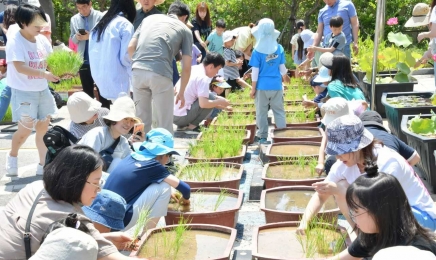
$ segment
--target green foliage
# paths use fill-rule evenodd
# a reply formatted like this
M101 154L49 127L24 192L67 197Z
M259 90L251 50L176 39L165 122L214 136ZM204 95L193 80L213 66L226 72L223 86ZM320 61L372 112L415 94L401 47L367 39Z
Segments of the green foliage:
M12 111L11 106L9 106L2 120L0 121L3 122L11 122L12 120Z
M70 79L66 79L60 80L60 82L56 84L49 82L49 86L51 87L58 92L66 92L72 89L74 85L75 86L81 86L81 82L80 77L75 77Z
M393 43L398 47L404 47L406 48L412 44L410 37L400 32L396 33L390 32L388 35L388 40L392 43Z
M47 62L49 70L55 75L61 77L69 76L71 77L77 75L80 68L83 63L83 58L80 54L73 52L64 51L55 51L50 54L47 58Z
M436 125L436 115L432 110L432 117L430 118L421 118L420 115L416 115L415 117L408 121L409 127L409 128L413 133L425 135L434 134L436 129L435 127Z

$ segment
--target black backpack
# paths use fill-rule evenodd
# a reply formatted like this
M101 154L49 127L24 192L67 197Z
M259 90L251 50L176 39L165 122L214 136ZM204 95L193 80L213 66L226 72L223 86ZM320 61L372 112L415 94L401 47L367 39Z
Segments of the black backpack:
M52 162L55 157L65 148L71 145L70 140L74 144L78 143L78 139L74 136L67 130L60 126L54 126L49 129L43 137L44 144L46 145L47 149L45 164Z
M62 98L59 93L55 92L50 86L49 89L54 98L57 108L60 109L61 107L66 105L66 101L62 99Z

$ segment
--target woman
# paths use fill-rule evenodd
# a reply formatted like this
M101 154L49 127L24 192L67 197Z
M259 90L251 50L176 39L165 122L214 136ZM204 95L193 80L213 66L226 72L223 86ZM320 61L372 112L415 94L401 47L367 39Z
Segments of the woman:
M292 51L291 53L294 64L299 65L305 60L305 54L303 50L304 43L302 41L300 37L300 33L304 30L305 30L305 24L303 20L297 20L297 21L294 28L297 32L292 38L290 42L292 45Z
M333 120L326 128L327 139L326 154L333 155L339 160L332 166L329 174L324 181L313 184L316 192L311 199L302 218L299 228L299 232L303 233L312 217L319 212L323 204L331 195L335 196L336 201L342 213L353 228L355 226L354 221L350 218L348 207L345 201L345 196L346 190L361 174L365 173L365 167L372 162L376 163L380 171L393 176L397 178L403 188L416 219L421 225L434 231L436 228L436 208L428 192L420 180L416 177L413 169L401 155L374 139L373 135L364 127L362 122L357 116L351 115L346 115Z
M136 111L134 102L131 98L124 96L115 100L108 115L103 116L106 126L98 127L94 128L84 135L82 139L77 144L87 145L99 153L109 148L118 140L118 142L112 154L113 160L106 172L110 173L115 166L123 159L131 153L129 142L124 136L129 134L130 130L133 128L135 123L141 123L141 120L135 116ZM145 137L135 136L139 141L143 141Z
M202 58L199 64L203 60L206 55L206 51L207 45L205 42L212 30L211 24L210 11L208 6L206 2L201 2L197 4L196 9L195 16L192 20L192 28L194 43L198 48L201 52Z
M133 23L136 13L135 6L133 0L112 0L110 8L96 26L92 29L89 41L89 53L92 76L96 84L99 88L100 96L107 100L115 100L120 92L130 93L131 62L127 50L130 41L134 32ZM110 102L103 102L103 107L109 108Z
M0 211L0 233L3 239L0 245L0 259L26 259L23 236L30 209L36 200L36 206L31 219L31 252L32 256L38 249L42 238L50 224L60 219L66 218L70 213L84 214L81 209L82 205L90 206L100 189L103 163L98 153L86 146L78 145L65 148L51 163L45 166L43 180L31 183L24 188L7 204L4 210ZM86 217L82 216L80 221L85 223L91 234L98 244L98 259L131 259L119 253L117 249L124 249L126 244L133 240L121 233L100 234ZM41 191L41 198L37 198Z
M247 26L241 27L236 28L232 31L234 35L238 35L234 44L233 48L234 50L238 50L243 52L246 60L249 61L251 57L254 44L255 44L255 38L252 33L251 30L255 27L255 23L251 23Z
M379 172L377 172L377 165L371 165L365 169L367 173L357 178L353 184L351 184L346 193L346 200L349 210L351 219L356 223L356 227L359 231L359 235L348 248L331 259L359 259L372 257L382 249L395 246L405 246L409 245L428 252L432 255L436 255L436 238L435 234L424 228L417 222L402 186L395 176Z
M287 70L285 66L285 56L283 47L277 41L280 32L274 29L274 23L271 19L265 18L259 21L259 24L251 31L256 38L256 44L249 65L252 66L252 88L250 94L251 98L255 98L256 114L256 124L258 128L257 136L260 143L265 143L268 135L268 122L267 120L269 107L273 112L277 128L285 128L286 124L283 100L283 91L282 80L289 83L289 78L287 75Z
M18 152L20 148L34 129L36 130L35 140L39 155L39 162L36 173L38 175L43 175L43 166L45 162L45 157L47 149L42 138L47 131L51 116L57 112L55 101L48 87L48 81L56 82L60 79L47 70L47 66L46 57L52 52L52 48L48 40L39 33L40 29L47 24L44 11L36 6L24 4L17 8L15 16L15 21L21 29L9 35L6 50L6 55L8 58L8 71L7 84L11 89L11 101L13 121L18 123L18 130L13 134L11 149L6 158L6 166L7 176L17 176L18 171L17 160Z

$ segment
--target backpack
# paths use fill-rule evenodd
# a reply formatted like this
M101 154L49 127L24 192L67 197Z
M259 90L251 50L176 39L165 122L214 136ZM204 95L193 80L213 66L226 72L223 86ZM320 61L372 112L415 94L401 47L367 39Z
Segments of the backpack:
M57 108L60 109L61 107L66 105L66 101L62 99L62 98L59 93L56 92L52 89L54 88L49 87L49 89L54 98Z
M52 162L55 157L65 148L71 145L70 140L74 144L78 143L78 139L74 136L67 130L60 126L54 126L49 129L43 137L43 141L47 148L45 164Z

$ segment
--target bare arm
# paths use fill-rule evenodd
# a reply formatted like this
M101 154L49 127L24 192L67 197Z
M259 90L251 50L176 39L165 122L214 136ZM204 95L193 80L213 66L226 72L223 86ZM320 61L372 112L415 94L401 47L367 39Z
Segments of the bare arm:
M131 60L136 49L138 41L138 39L136 38L132 38L130 42L129 41L128 49L128 53Z
M296 50L296 49L295 45L292 45L292 49L291 54L292 59L294 60L294 54Z
M180 83L180 88L178 94L177 92L176 100L176 104L180 102L180 107L183 107L185 103L184 94L187 85L189 81L191 71L191 67L192 57L188 55L182 55L182 59L181 61L182 65L182 69Z
M417 38L419 42L426 38L435 38L436 36L436 25L434 22L431 26L431 28L429 32L427 32L419 33Z
M209 98L203 97L199 97L199 104L201 108L208 108L223 107L227 107L229 104L230 106L230 102L223 98L212 100L207 99Z
M317 192L315 192L309 202L307 206L303 216L302 216L300 224L298 228L297 232L301 234L301 233L304 234L304 232L307 228L307 226L311 219L317 214L318 214L325 202L331 195L325 194L320 194Z
M327 142L327 139L325 131L321 129L322 134L322 138L321 145L319 149L318 166L317 164L316 170L319 175L321 175L324 169L325 157L325 150Z
M323 35L324 24L323 23L319 23L317 28L316 35L314 37L314 41L313 45L316 46L318 46L320 43L321 39Z
M314 51L317 51L325 53L326 52L332 52L336 50L336 48L334 47L329 47L325 48L314 46L310 47L308 47Z
M29 76L38 77L42 77L48 80L53 82L57 82L59 79L59 77L53 75L51 72L34 69L24 64L26 63L18 61L13 61L13 64L18 72L25 75Z
M421 159L418 153L416 151L413 156L411 156L413 157L409 159L409 163L412 167L413 166L420 162Z

